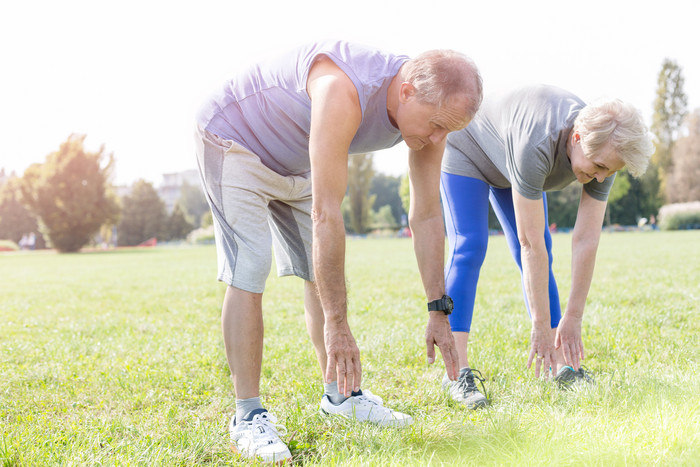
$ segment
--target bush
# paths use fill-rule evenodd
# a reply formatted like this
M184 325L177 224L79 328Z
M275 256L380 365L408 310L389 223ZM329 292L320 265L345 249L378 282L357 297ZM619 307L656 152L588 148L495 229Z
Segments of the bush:
M385 229L394 231L399 229L399 225L396 221L392 214L392 210L390 205L384 205L377 211L372 211L371 213L372 223L371 227L373 230L380 229Z
M20 250L18 246L14 241L10 240L0 240L0 251L15 251Z
M700 201L695 202L679 203L666 205L661 207L659 211L659 225L661 229L666 230L700 229Z
M215 240L214 235L214 226L213 225L197 229L190 232L187 236L188 242L195 244L214 244Z

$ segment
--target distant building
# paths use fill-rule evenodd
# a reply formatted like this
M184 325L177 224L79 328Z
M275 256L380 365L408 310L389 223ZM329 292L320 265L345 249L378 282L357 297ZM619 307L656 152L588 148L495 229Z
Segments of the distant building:
M187 171L163 174L161 185L155 188L159 196L164 203L169 214L173 211L175 205L180 198L182 186L186 184L190 186L200 187L200 177L197 169L185 170ZM121 198L131 194L132 185L123 185L115 186L114 188L118 197Z
M161 184L157 190L159 195L164 202L168 213L172 212L176 203L180 197L181 187L185 184L192 186L199 187L200 185L200 178L198 170L193 169L180 172L163 174L163 179Z

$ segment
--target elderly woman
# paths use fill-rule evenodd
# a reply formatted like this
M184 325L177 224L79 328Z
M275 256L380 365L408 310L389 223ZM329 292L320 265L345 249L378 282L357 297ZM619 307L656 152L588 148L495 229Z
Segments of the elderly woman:
M446 292L453 299L454 309L450 321L457 348L461 370L458 381L443 380L443 385L454 399L473 409L488 402L474 382L475 374L468 361L467 348L479 272L486 253L488 238L488 205L490 201L503 229L513 256L521 272L526 306L532 322L531 345L527 366L535 362L535 376L548 375L550 367L560 383L590 378L579 365L585 354L581 336L581 324L587 295L589 291L608 195L616 172L625 167L635 177L645 172L653 147L639 111L617 100L607 100L590 106L569 92L551 86L534 86L520 89L494 100L485 100L481 110L467 128L449 135L442 167L441 186L450 251L446 267ZM566 311L562 317L556 282L552 272L551 236L548 229L546 191L562 189L574 181L583 185L572 241L572 284Z

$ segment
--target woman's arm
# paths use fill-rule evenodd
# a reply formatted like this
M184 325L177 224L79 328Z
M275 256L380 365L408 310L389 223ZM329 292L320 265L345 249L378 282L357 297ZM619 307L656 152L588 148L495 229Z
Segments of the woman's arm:
M596 256L607 202L594 199L583 188L572 239L572 268L571 289L565 313L558 327L555 344L557 348L562 347L565 363L577 370L580 365L580 360L584 358L584 350L581 338L581 325L585 304L592 280Z
M532 322L531 341L531 348L527 364L529 369L536 356L535 375L539 378L541 369L546 377L549 367L555 367L556 361L555 350L552 335L549 300L549 259L544 238L545 216L543 203L541 199L533 200L526 198L514 189L512 189L516 224L521 250L521 258L523 273L523 282L530 310Z

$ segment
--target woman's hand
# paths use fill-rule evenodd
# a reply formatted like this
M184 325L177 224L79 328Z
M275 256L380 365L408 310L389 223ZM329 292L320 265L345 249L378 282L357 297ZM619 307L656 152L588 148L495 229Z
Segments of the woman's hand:
M562 348L565 363L570 366L575 370L579 369L581 362L584 358L584 349L581 337L581 331L582 317L575 317L570 313L566 313L562 318L557 329L555 341L555 349Z
M543 373L546 380L550 372L549 370L556 367L556 356L553 335L553 331L548 323L540 324L533 322L531 334L531 348L527 364L528 369L531 368L533 360L536 360L535 367L535 376L539 378L541 369Z

